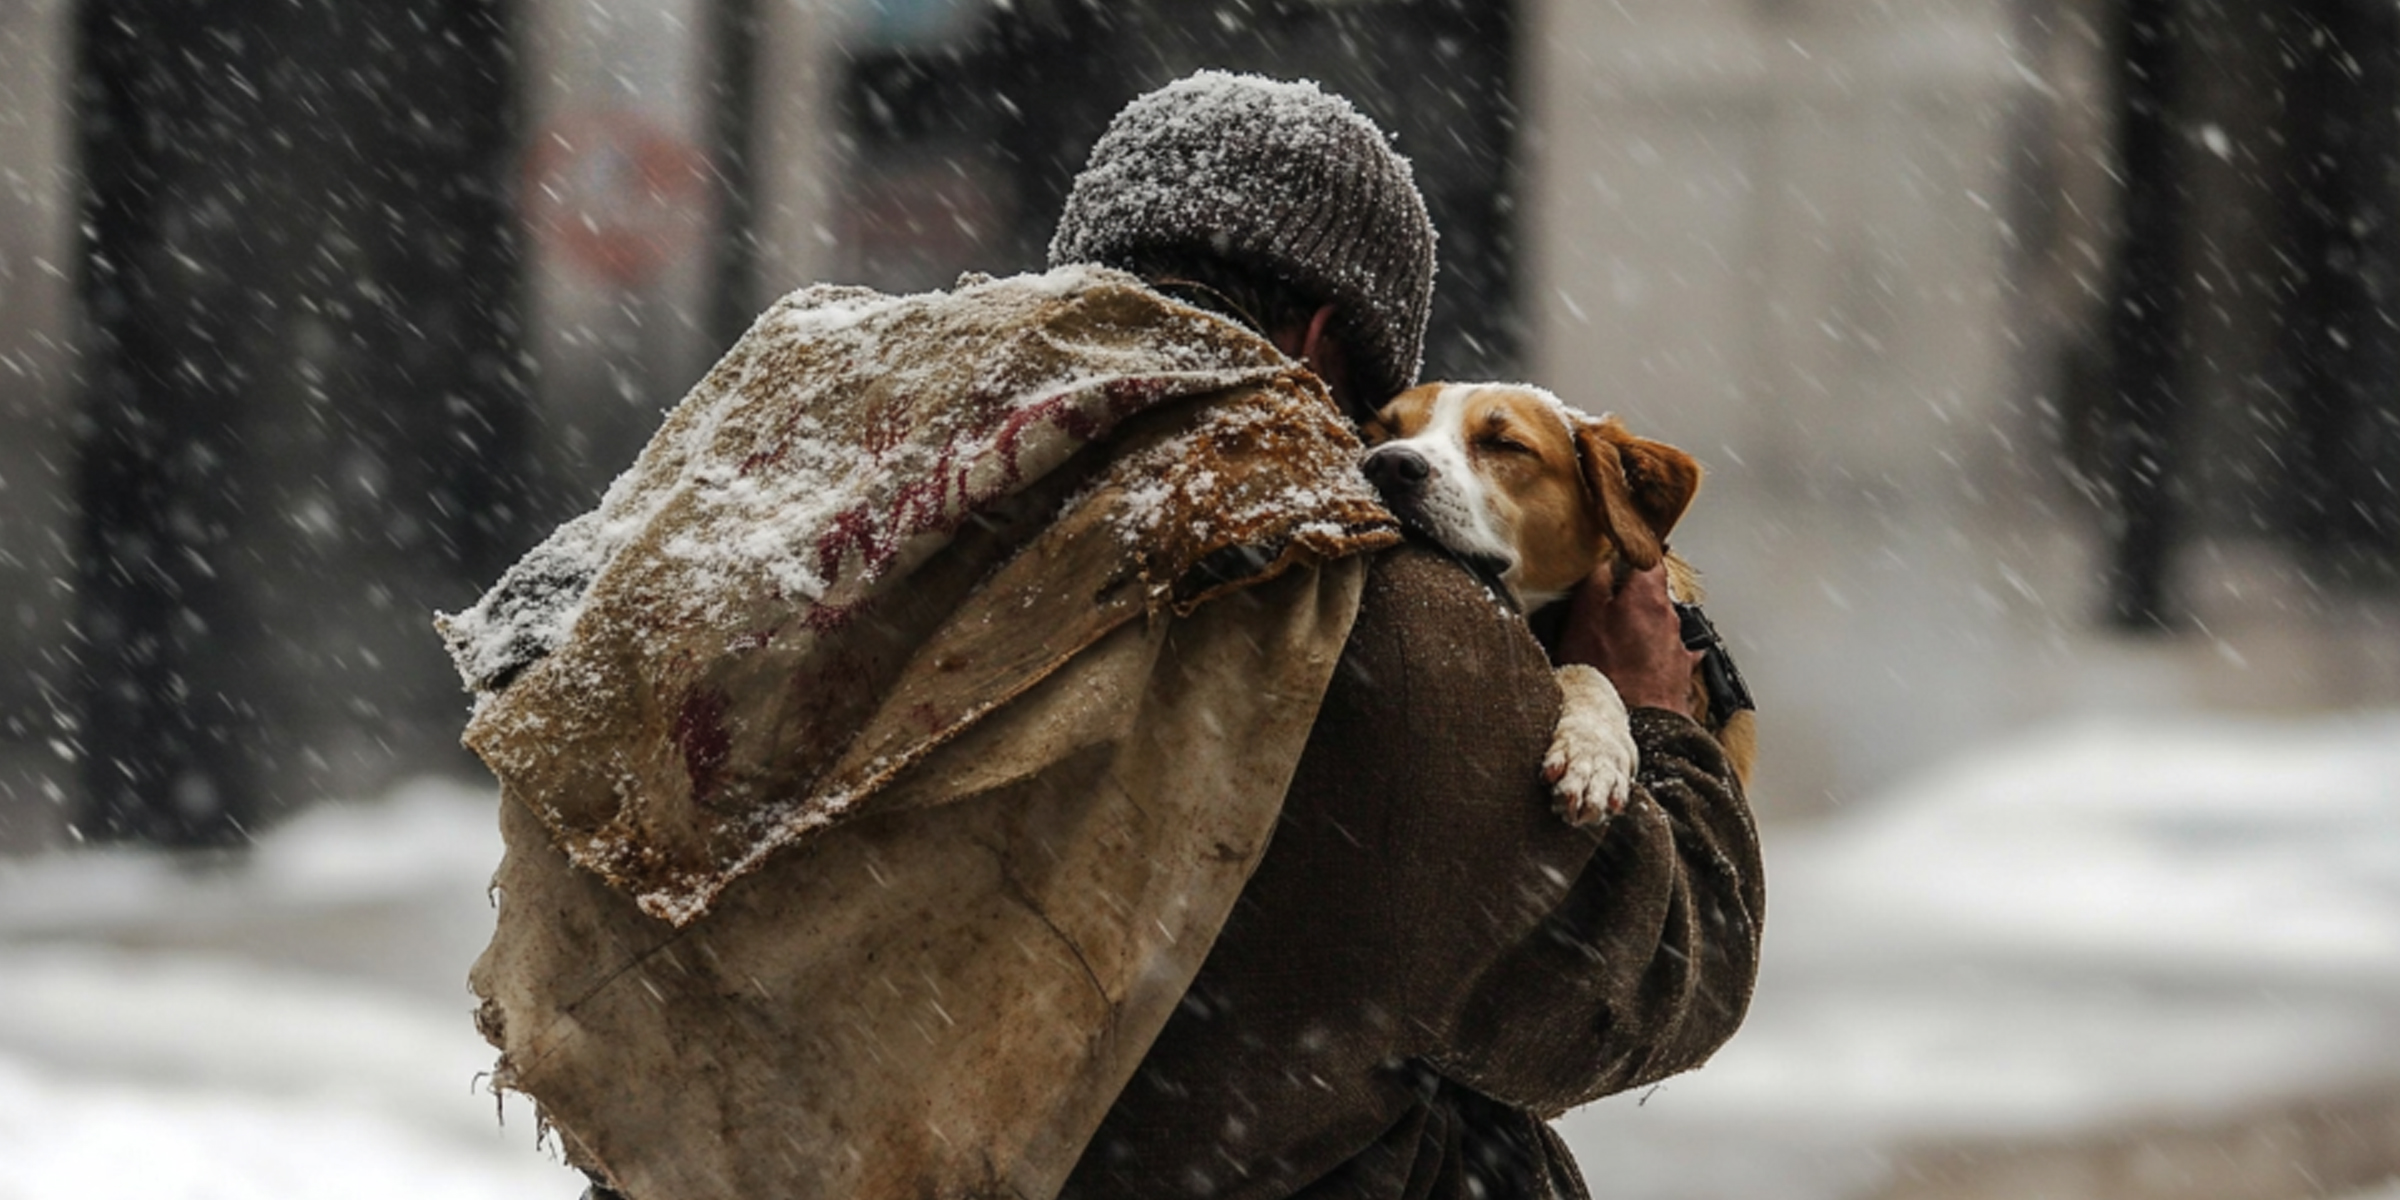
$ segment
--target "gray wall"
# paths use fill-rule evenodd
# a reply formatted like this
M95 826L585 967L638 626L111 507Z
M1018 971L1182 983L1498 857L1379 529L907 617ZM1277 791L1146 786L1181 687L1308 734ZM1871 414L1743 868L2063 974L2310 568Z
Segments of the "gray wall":
M2124 638L2101 629L2102 515L2077 475L2091 442L2073 418L2092 401L2089 350L2106 292L2114 203L2103 32L2109 7L2095 0L1538 0L1526 44L1533 137L1528 194L1533 376L1574 400L1693 450L1712 473L1676 544L1711 576L1711 612L1734 643L1762 710L1761 812L1799 814L1862 799L1909 772L2025 727L2084 715L2198 708L2291 712L2400 702L2400 605L2321 587L2281 544L2221 521L2188 547L2178 584L2197 620L2179 637ZM2242 421L2275 319L2243 286L2264 254L2260 138L2222 79L2202 79L2202 116L2237 140L2200 170L2203 315L2194 320L2194 386L2203 422ZM2255 437L2197 472L2220 481L2271 450ZM2220 46L2255 37L2233 11L2206 18L2199 35Z

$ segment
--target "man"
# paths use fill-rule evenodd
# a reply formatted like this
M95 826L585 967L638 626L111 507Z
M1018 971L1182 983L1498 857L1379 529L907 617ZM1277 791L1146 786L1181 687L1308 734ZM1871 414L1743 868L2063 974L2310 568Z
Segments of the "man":
M1755 970L1761 891L1751 821L1715 742L1681 710L1693 665L1656 576L1579 594L1558 652L1608 673L1631 710L1642 762L1634 804L1595 834L1554 817L1539 767L1561 703L1544 649L1462 566L1397 536L1355 470L1354 420L1414 381L1430 294L1433 232L1405 165L1363 116L1312 86L1204 73L1134 101L1100 142L1062 217L1051 273L912 298L815 289L778 304L692 394L596 513L563 529L446 630L480 702L467 738L504 782L500 926L473 978L501 1084L533 1094L573 1163L634 1200L747 1195L1579 1197L1576 1168L1542 1120L1571 1105L1696 1065L1739 1024Z
M1763 895L1752 823L1720 750L1687 711L1694 656L1683 648L1660 571L1638 576L1617 596L1598 578L1576 596L1558 655L1602 669L1630 708L1641 753L1640 798L1595 837L1551 816L1538 766L1560 708L1548 658L1465 568L1414 543L1374 558L1358 617L1288 795L1278 831L1189 993L1102 1124L1063 1193L1067 1197L1581 1197L1574 1163L1541 1119L1583 1102L1696 1066L1739 1024L1754 975ZM1348 104L1307 89L1215 77L1172 85L1132 103L1103 139L1068 200L1051 259L1131 269L1174 295L1242 318L1314 369L1354 419L1412 383L1430 286L1432 233L1405 166Z

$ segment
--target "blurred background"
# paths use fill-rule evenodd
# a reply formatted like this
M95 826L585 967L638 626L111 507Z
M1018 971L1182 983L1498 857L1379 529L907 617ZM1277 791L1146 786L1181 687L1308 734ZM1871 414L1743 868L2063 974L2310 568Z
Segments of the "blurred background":
M1710 481L1679 535L1759 700L1773 919L1752 1023L1708 1070L1565 1119L1598 1193L1647 1196L2345 1196L2400 1186L2400 565L2400 10L2367 0L431 0L8 0L0 5L0 660L0 1197L574 1194L521 1112L496 1132L461 980L489 925L481 885L497 855L487 777L455 745L466 702L430 629L627 465L669 407L774 296L823 279L910 291L1039 265L1063 192L1107 118L1131 96L1203 65L1320 79L1397 135L1443 235L1427 378L1527 378L1699 454Z

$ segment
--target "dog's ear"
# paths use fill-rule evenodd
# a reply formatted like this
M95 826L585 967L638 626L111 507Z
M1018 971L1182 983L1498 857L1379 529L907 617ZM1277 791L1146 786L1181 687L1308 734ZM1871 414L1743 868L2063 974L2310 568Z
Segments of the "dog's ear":
M1662 561L1666 537L1689 506L1699 487L1702 471L1696 459L1676 447L1630 435L1614 418L1579 422L1576 433L1581 464L1601 521L1632 568L1645 571Z

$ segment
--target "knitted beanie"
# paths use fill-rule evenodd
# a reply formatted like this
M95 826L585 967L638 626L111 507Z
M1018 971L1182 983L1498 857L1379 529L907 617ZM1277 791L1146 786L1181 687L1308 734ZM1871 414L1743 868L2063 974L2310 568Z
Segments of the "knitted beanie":
M1371 406L1413 384L1420 368L1435 265L1435 234L1408 162L1391 148L1384 133L1343 98L1326 94L1314 84L1205 70L1135 99L1113 119L1072 188L1047 256L1053 267L1077 262L1130 267L1165 256L1213 256L1334 303L1341 338Z

